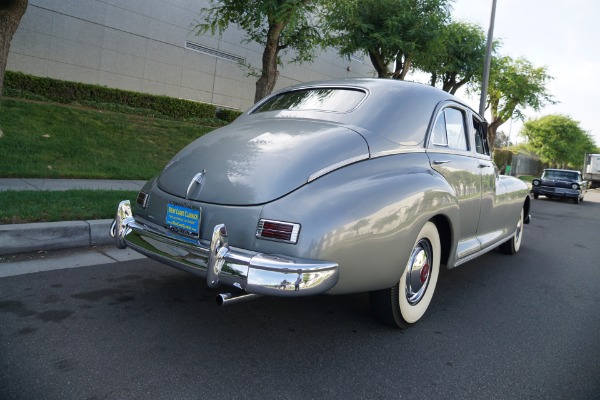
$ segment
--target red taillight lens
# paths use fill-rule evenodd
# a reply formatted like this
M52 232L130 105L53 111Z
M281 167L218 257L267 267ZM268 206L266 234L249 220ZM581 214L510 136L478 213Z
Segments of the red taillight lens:
M278 221L266 220L260 220L259 223L256 236L259 238L283 241L291 243L297 243L300 228L299 224Z

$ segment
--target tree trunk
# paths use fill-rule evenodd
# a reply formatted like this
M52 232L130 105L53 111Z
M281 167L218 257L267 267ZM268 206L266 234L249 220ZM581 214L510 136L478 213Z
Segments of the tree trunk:
M490 148L490 151L492 151L494 147L494 144L496 136L497 130L502 124L506 122L507 121L499 117L493 115L492 118L492 122L489 124L488 129L488 144Z
M260 78L256 81L255 103L272 93L277 81L278 73L277 65L278 51L282 48L279 43L281 34L286 24L284 23L270 23L267 35L267 40L262 58L262 69Z
M407 74L409 70L412 63L412 57L401 52L399 52L396 61L396 66L395 71L392 78L398 80L405 80Z
M467 83L468 83L471 78L469 77L470 78L465 78L462 80L454 84L449 93L453 95L455 95L458 89L465 85Z
M0 3L0 96L2 95L5 71L11 41L14 34L28 5L28 0L1 0Z
M378 78L387 78L389 74L388 68L384 60L382 55L378 53L373 51L369 51L369 56L372 63L378 74Z
M437 75L435 72L431 74L430 83L431 86L434 87L436 86L437 79Z
M5 72L10 45L13 36L28 5L28 0L0 0L0 97L2 96L3 90ZM0 138L4 136L0 122Z

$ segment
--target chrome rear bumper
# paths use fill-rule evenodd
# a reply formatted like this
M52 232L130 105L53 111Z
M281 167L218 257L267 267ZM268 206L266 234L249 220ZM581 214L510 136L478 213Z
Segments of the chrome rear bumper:
M167 230L158 230L135 220L132 214L130 203L127 199L119 204L116 216L111 228L111 236L115 238L117 247L122 248L127 246L140 253L171 266L206 278L208 286L213 288L222 284L244 290L249 293L273 296L288 297L305 296L323 293L332 288L338 281L338 264L330 262L264 254L228 246L226 226L222 224L216 225L213 230L211 241L192 239Z
M531 191L532 193L547 196L554 197L573 198L577 198L582 196L580 190L567 188L561 188L538 186L534 186Z

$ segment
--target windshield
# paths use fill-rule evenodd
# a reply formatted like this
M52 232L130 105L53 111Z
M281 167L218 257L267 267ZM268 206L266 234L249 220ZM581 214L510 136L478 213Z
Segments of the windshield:
M350 111L358 105L366 95L364 91L352 89L328 88L299 90L283 93L270 99L254 111L253 113L280 110L316 110L342 113Z
M570 181L578 181L579 176L577 172L566 171L548 170L544 172L542 178L545 179L563 180Z

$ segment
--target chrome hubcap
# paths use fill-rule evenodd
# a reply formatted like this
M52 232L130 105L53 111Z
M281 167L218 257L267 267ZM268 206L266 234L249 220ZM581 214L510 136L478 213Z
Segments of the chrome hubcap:
M521 216L518 222L515 236L515 240L517 243L519 242L523 227L523 211L521 211Z
M430 280L431 274L431 265L433 256L430 242L426 239L421 239L414 248L409 259L406 269L406 287L405 289L407 302L412 305L416 305L422 299Z

